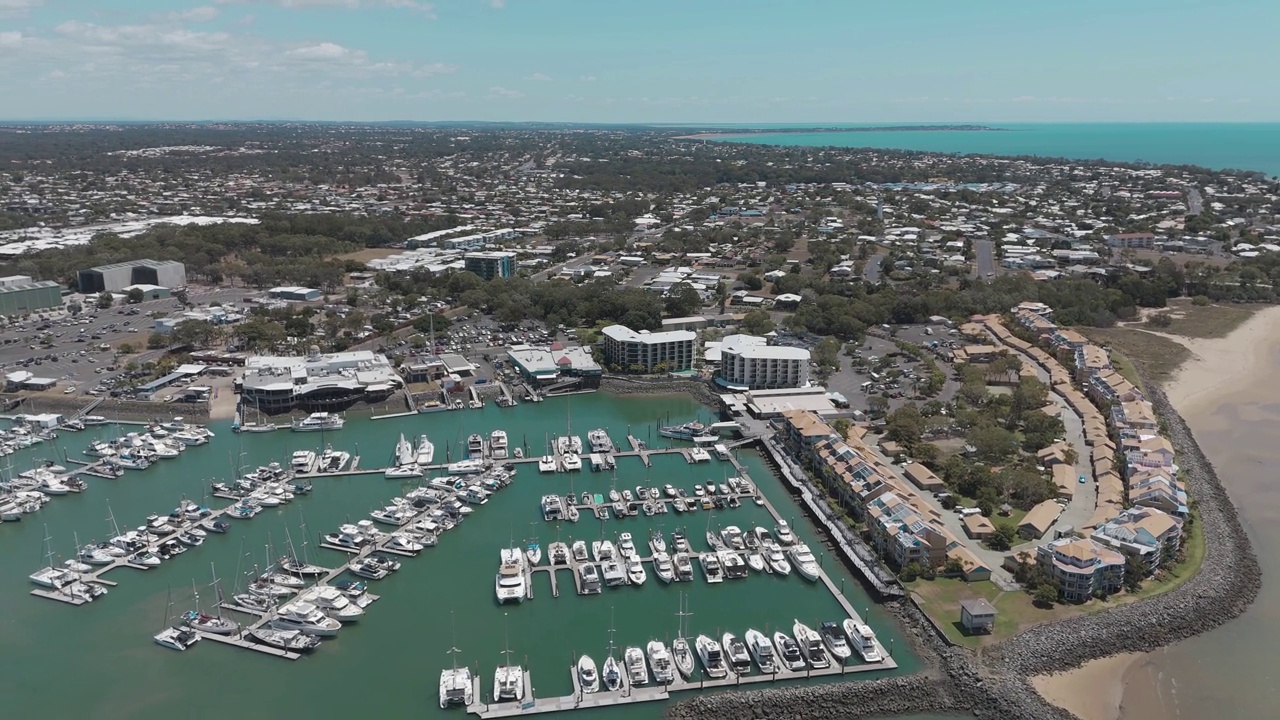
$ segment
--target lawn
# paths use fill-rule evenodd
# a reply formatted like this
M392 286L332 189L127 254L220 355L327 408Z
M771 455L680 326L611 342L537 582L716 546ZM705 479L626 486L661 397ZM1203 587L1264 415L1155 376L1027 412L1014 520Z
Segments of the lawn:
M1129 602L1143 599L1167 592L1194 576L1199 571L1205 556L1205 541L1198 516L1193 512L1194 520L1183 542L1186 550L1185 560L1167 571L1167 577L1162 581L1147 580L1139 591L1131 595L1123 595L1119 598L1121 602Z
M1079 328L1080 332L1093 341L1117 351L1125 357L1119 359L1114 352L1112 358L1119 371L1137 385L1134 366L1142 369L1153 382L1161 383L1171 379L1174 372L1190 355L1190 350L1175 341L1142 330L1127 328Z
M336 259L343 260L351 260L364 263L377 259L381 259L404 252L404 249L390 248L367 248L360 250L336 256Z
M1191 338L1219 338L1227 335L1248 319L1258 310L1267 306L1263 304L1221 304L1198 306L1186 301L1172 303L1166 312L1172 320L1171 326L1158 330Z
M940 625L950 640L959 645L972 648L1006 639L1035 624L1058 619L1083 612L1086 606L1056 605L1051 608L1041 608L1034 605L1031 596L1024 592L1003 592L994 584L988 581L968 583L955 578L941 578L933 580L919 580L906 584L907 589L916 595L924 611ZM987 635L966 635L960 625L960 600L982 597L997 608L994 631Z

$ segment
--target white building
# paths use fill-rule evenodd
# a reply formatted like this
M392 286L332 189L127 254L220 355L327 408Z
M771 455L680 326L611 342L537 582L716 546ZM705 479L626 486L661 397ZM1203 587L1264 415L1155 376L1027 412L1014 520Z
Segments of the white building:
M768 345L765 338L747 335L732 335L724 338L720 346L721 369L718 376L722 384L734 389L747 390L803 387L809 383L810 351L800 348Z
M668 372L677 372L691 369L694 361L696 333L686 330L653 333L646 331L637 332L621 325L612 325L602 329L604 350L607 363L618 366L627 371L636 365L651 374L659 364Z
M358 400L375 401L382 400L404 384L386 356L368 351L350 351L322 355L314 345L306 357L257 356L246 359L246 371L241 383L243 404L271 413L300 408L310 410L333 410L343 408Z

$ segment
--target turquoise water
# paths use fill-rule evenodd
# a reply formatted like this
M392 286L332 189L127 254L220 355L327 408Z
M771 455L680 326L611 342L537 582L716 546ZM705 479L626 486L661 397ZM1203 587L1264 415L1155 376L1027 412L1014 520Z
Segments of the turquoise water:
M101 601L78 608L30 596L26 575L39 567L46 525L56 551L67 556L75 544L108 537L108 506L122 527L137 525L148 512L168 512L183 494L200 499L210 480L228 478L234 463L261 464L323 441L316 433L233 434L220 422L214 442L113 481L88 478L88 492L54 499L39 513L0 527L0 646L6 654L0 689L14 714L142 720L239 717L315 716L443 717L436 700L439 670L451 663L446 650L456 644L460 661L477 669L487 693L508 637L514 658L529 667L537 696L568 694L571 687L569 665L582 652L603 660L612 616L618 647L674 635L680 591L688 595L690 634L789 627L795 617L812 622L839 616L839 606L825 589L795 577L760 576L713 586L700 581L665 586L652 577L642 588L618 588L585 598L568 591L553 599L545 573L534 578L534 600L500 608L492 596L499 549L533 536L545 545L557 539L611 537L624 530L643 540L652 526L669 532L683 525L694 540L711 524L772 525L763 509L750 504L712 516L707 513L554 525L541 521L537 498L548 492L608 491L611 480L604 472L542 476L526 465L512 484L397 574L372 586L381 597L362 619L308 657L294 663L205 641L183 655L155 646L150 637L161 628L172 595L176 613L191 607L193 579L207 610L212 562L229 593L238 573L281 553L287 531L296 544L307 538L310 561L334 565L346 556L315 547L316 536L358 519L409 487L375 476L316 479L314 493L248 521L234 521L232 534L210 537L205 544L150 572L118 569L105 577L120 583ZM437 459L450 447L456 459L468 433L506 429L513 443L540 453L545 434L565 431L571 406L575 434L603 425L619 443L629 432L662 446L653 429L656 419L708 419L707 413L687 397L620 399L601 394L524 405L377 421L350 419L346 428L322 439L362 456L366 468L386 464L399 433L427 433L437 442ZM674 484L688 488L732 471L727 463L688 465L680 456L658 456L649 470L637 458L619 461L618 486ZM738 456L763 491L819 552L812 528L756 453ZM906 673L919 668L889 616L872 606L869 619ZM828 557L823 562L859 609L872 604L851 576ZM660 717L663 705L654 702L591 713L625 720ZM57 441L76 457L93 435L67 433ZM56 449L44 444L13 457L15 470Z
M1003 132L967 131L882 131L758 134L720 138L727 141L792 146L864 147L967 154L1030 155L1076 159L1102 159L1127 162L1142 161L1160 164L1189 164L1215 169L1232 168L1259 171L1272 176L1280 175L1280 123L1125 123L1019 124L985 123L988 127L1004 128ZM786 126L754 126L767 128Z

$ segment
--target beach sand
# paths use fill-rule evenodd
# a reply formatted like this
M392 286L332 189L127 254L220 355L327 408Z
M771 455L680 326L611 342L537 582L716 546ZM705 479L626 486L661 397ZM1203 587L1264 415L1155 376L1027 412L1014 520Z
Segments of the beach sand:
M1127 653L1096 660L1070 672L1032 677L1031 684L1050 702L1071 712L1084 720L1119 720L1124 689L1124 679L1133 665L1141 660L1143 654Z
M1166 336L1188 347L1193 356L1180 367L1172 380L1165 389L1170 400L1185 418L1202 412L1209 405L1220 401L1225 393L1264 378L1268 380L1273 367L1273 344L1280 335L1280 306L1273 306L1261 310L1226 337L1215 339L1186 338L1170 335Z

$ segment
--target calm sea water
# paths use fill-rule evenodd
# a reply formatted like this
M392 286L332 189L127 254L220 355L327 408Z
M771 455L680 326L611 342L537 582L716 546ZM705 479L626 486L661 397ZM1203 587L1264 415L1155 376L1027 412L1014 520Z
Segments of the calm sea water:
M1260 171L1272 176L1280 175L1280 123L1128 123L1016 124L986 123L1007 131L882 131L758 134L722 138L736 142L797 146L865 147L970 154L1017 155L1197 165L1213 169L1233 168ZM754 126L768 129L781 126Z
M230 595L238 573L283 551L287 531L296 545L306 537L311 561L333 565L346 556L315 547L316 535L360 518L407 488L378 476L318 479L313 494L244 522L154 571L119 569L106 576L120 584L99 602L77 608L30 596L26 575L41 565L46 526L56 551L67 556L76 544L109 537L109 511L123 527L137 525L148 512L168 513L183 494L200 499L210 480L227 478L235 464L259 465L321 442L319 435L286 432L235 436L220 422L214 442L115 481L86 478L92 487L81 495L58 498L22 522L0 524L0 645L5 655L0 690L12 714L140 720L278 717L286 707L290 717L387 716L441 717L436 698L439 671L450 663L449 646L460 648L459 661L477 668L487 693L505 643L530 671L536 696L563 695L571 691L569 666L581 652L604 659L611 617L619 647L675 635L679 592L688 593L690 634L788 627L796 617L811 622L838 617L840 607L821 585L764 575L712 587L700 581L665 586L654 578L641 588L622 588L584 599L569 591L553 599L545 574L535 579L535 598L518 606L498 607L492 594L499 549L534 536L543 543L629 531L642 540L651 528L686 527L692 539L718 524L773 526L763 509L752 505L719 513L554 525L541 521L537 498L549 491L609 490L611 479L606 473L542 476L526 465L515 482L393 577L373 584L382 597L363 618L310 657L292 663L208 641L181 655L154 645L150 637L163 626L170 596L178 613L193 606L193 579L208 609L212 563ZM606 426L618 442L631 433L662 446L653 429L657 418L685 421L707 413L686 397L619 399L600 394L526 405L377 421L350 419L346 428L323 438L338 447L362 454L364 467L386 464L399 433L428 433L436 442L438 459L451 446L456 459L468 433L504 428L513 442L540 454L546 434L565 431L571 407L575 433ZM635 458L619 462L619 487L720 481L733 470L727 462L688 466L680 456L659 456L648 470ZM776 507L792 509L799 532L819 551L820 544L784 489L754 452L739 456ZM869 617L887 646L892 640L902 673L920 667L889 617L872 606ZM859 609L872 604L851 577L828 558L824 562ZM618 719L660 718L663 705L655 703L593 713ZM64 434L57 442L77 458L90 433ZM16 470L55 450L46 444L14 457Z

